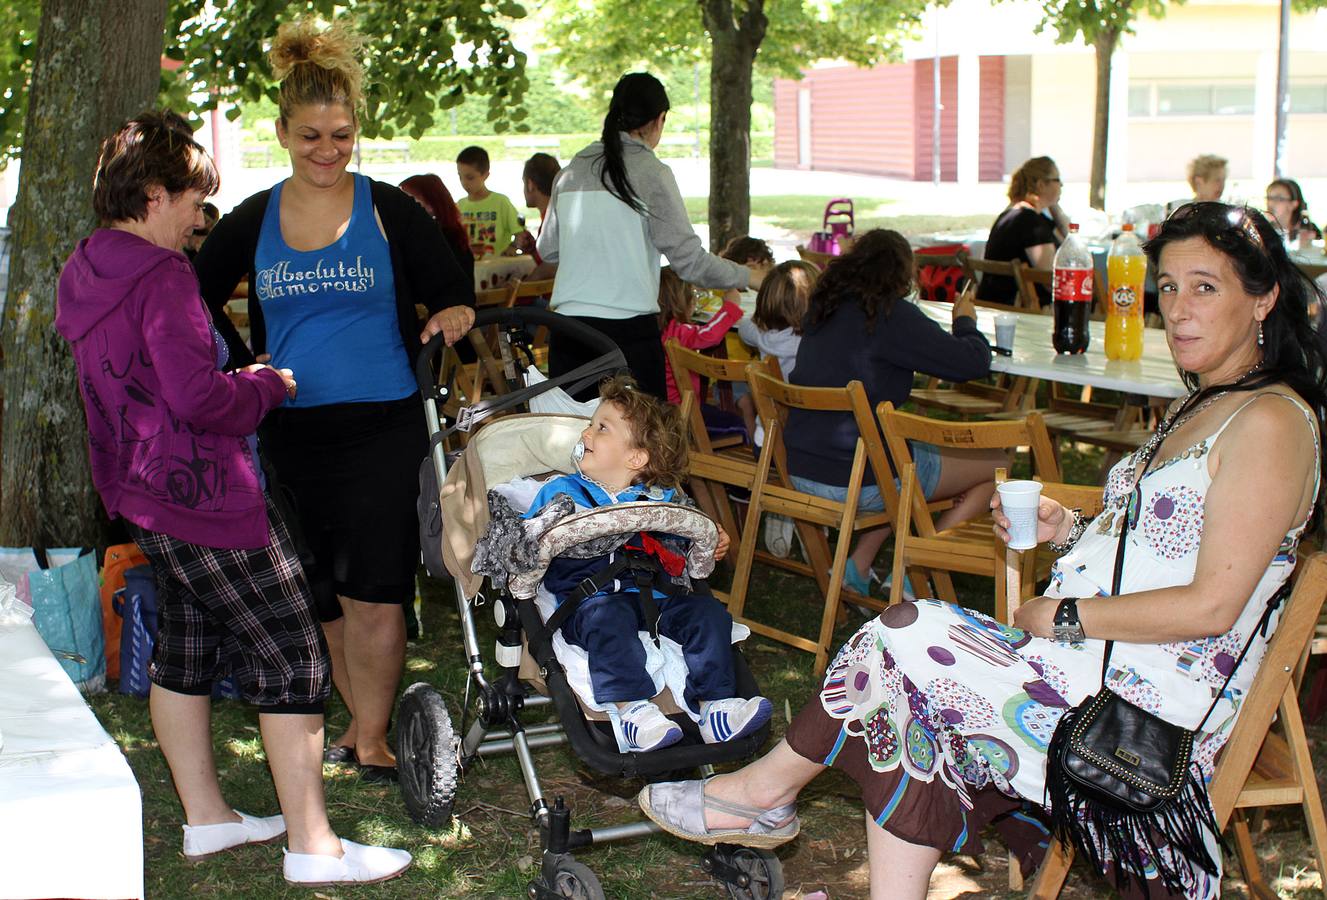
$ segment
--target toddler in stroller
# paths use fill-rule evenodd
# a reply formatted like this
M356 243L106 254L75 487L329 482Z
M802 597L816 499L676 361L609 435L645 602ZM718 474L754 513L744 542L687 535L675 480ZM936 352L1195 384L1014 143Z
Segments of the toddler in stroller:
M684 703L706 743L740 739L756 732L770 717L773 707L765 697L737 698L731 651L732 617L710 594L690 592L683 573L684 557L663 542L643 532L628 542L629 549L657 558L669 579L645 588L620 578L619 549L587 560L563 555L549 563L542 586L555 596L564 640L586 651L594 701L606 705L623 750L650 751L669 746L684 737L680 725L666 717L651 699L659 692L646 667L646 650L640 641L622 638L646 628L653 637L668 637L681 646L687 670ZM631 380L620 375L603 383L598 407L573 453L578 472L556 477L543 486L525 517L537 517L559 498L566 497L582 509L629 501L678 502L686 461L686 440L674 408L638 390ZM720 560L727 549L728 537L720 528L715 558Z
M742 710L729 714L730 739L707 743L696 720L701 701L723 698L696 690L693 709L686 709L689 677L683 651L666 636L636 625L658 624L656 587L668 606L675 580L687 575L686 593L705 594L720 538L715 522L693 507L667 501L668 489L642 476L643 488L601 496L575 488L525 516L547 476L575 475L577 454L592 476L605 453L582 416L546 413L507 415L559 383L586 388L625 365L620 351L598 332L557 314L528 307L480 311L474 327L499 326L499 334L541 326L581 341L604 355L576 372L538 383L510 383L507 393L480 400L448 429L439 414L448 392L436 384L440 341L422 348L416 367L431 439L430 458L421 466L420 525L425 564L432 575L453 580L466 675L460 719L454 723L443 695L429 683L414 683L402 697L397 717L397 755L405 808L416 822L438 828L449 822L463 775L482 759L514 754L541 846L541 862L527 889L529 898L604 897L596 876L572 854L599 845L657 835L662 829L651 821L620 821L576 828L572 808L560 795L546 796L535 753L565 744L585 767L614 779L672 780L684 769L711 775L713 765L750 759L768 739L771 721L741 723ZM599 560L588 574L590 593L619 593L623 583L637 586L632 623L615 641L644 649L651 685L641 681L634 697L651 698L684 735L676 743L646 752L625 745L623 729L611 727L616 703L595 703L587 651L569 642L560 626L578 606L563 602L544 585L549 567L562 558ZM700 865L738 900L771 900L783 894L780 859L767 850L722 844L707 849ZM728 654L717 663L732 673L734 691L727 698L755 698L756 719L765 703L739 645L750 631L740 624L719 625ZM497 628L491 656L483 647L476 612L491 612ZM443 450L449 433L470 431L463 450L453 457ZM670 551L685 548L683 558L644 551L656 539ZM574 450L581 438L591 452Z

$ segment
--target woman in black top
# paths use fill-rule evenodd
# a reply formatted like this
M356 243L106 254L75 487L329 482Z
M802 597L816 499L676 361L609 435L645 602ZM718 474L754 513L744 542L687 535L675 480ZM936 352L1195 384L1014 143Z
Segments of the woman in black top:
M987 340L977 327L971 296L965 292L953 305L952 334L946 332L907 298L914 282L915 264L908 241L896 231L877 229L860 236L849 253L834 259L819 280L810 299L791 383L816 387L842 387L854 380L862 382L872 409L886 399L898 407L908 401L916 371L953 381L971 380L989 375L991 354ZM784 437L789 468L798 489L839 501L845 499L858 429L850 413L791 410ZM940 516L936 527L946 528L986 512L993 489L994 468L1009 464L1003 452L958 453L919 442L910 442L919 485L928 499L955 498L955 505ZM870 566L891 529L887 527L862 533L850 558L845 582L863 595L869 590ZM867 471L859 506L864 511L881 511L885 508L872 472Z
M1048 269L1052 267L1055 251L1067 233L1069 221L1059 207L1062 184L1057 166L1049 157L1037 157L1027 161L1013 174L1008 193L1011 205L1002 212L993 225L985 247L984 258L990 261L1005 262L1019 260L1035 268ZM984 274L979 283L976 297L983 301L1016 305L1018 293L1017 285L1010 276ZM1042 295L1042 304L1050 302L1050 297Z

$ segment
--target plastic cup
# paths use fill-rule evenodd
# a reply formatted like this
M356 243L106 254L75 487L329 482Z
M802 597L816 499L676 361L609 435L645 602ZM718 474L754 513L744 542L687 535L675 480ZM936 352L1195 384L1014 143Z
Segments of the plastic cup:
M1001 483L997 486L1000 495L1003 512L1010 522L1008 547L1017 550L1028 550L1037 547L1037 534L1039 502L1042 486L1040 482L1029 480L1014 480Z
M1000 313L995 316L995 342L997 347L1007 350L1013 349L1015 331L1018 319L1016 315L1008 313Z

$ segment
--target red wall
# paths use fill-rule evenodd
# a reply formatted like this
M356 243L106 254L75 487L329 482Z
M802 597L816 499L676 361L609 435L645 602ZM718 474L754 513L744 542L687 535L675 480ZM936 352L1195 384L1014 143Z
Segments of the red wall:
M798 120L797 115L799 82L787 79L776 79L774 86L774 107L775 117L774 140L774 159L776 168L795 168L799 165L798 152Z
M915 180L932 181L934 101L933 60L926 59L913 61L916 88L914 97L916 153ZM943 57L940 61L941 132L940 137L940 181L957 181L957 57Z
M775 166L792 169L799 166L798 95L801 90L811 91L811 168L891 176L924 181L932 178L933 61L927 59L866 69L846 67L806 70L802 81L775 80ZM979 179L999 181L1004 175L1004 57L980 57ZM957 57L941 57L941 181L957 181Z
M1003 56L982 56L980 60L980 83L979 170L978 176L980 181L1002 181L1005 171L1004 148L1005 98L1005 61Z

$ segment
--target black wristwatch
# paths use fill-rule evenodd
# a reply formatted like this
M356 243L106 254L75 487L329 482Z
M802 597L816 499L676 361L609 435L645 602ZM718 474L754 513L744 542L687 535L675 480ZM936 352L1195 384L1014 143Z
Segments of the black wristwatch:
M1063 642L1078 643L1085 639L1085 634L1079 619L1075 598L1066 598L1060 601L1055 614L1052 628L1055 640Z

